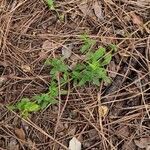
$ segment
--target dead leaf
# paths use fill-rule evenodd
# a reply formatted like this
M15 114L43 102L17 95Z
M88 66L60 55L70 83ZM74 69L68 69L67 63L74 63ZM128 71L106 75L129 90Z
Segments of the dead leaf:
M103 15L102 11L102 7L101 2L96 0L93 4L93 6L94 12L97 18L101 20L104 18Z
M134 141L137 147L138 146L140 148L147 148L150 144L150 137L143 137L145 138L141 138L138 140L134 140Z
M108 66L109 71L109 75L111 78L115 78L117 74L117 66L114 61L111 61Z
M25 133L23 129L21 128L16 128L15 131L16 136L20 139L24 141L25 141Z
M120 136L124 138L124 137L127 138L128 138L130 134L129 127L127 126L121 126L117 129L116 134L118 136Z
M3 76L4 77L0 77L0 88L7 80L7 78Z
M114 34L125 36L125 31L120 29L116 29L114 32L116 33Z
M48 51L55 47L54 43L49 41L50 40L47 40L43 42L42 49L43 49Z
M103 105L104 106L99 106L98 110L101 117L105 117L108 113L109 110L107 106Z
M69 145L69 150L81 150L81 143L77 138L74 137L70 140Z
M84 15L87 15L88 13L88 8L89 10L88 6L89 7L87 3L85 3L87 2L83 3L79 5L78 6L81 11Z
M43 50L42 49L39 53L39 57L42 59L44 59L48 57L48 53L47 53Z
M78 6L80 10L84 15L84 16L88 16L87 15L91 17L95 16L92 10L92 6L91 8L90 5L89 6L87 2L85 2L79 5Z
M71 43L70 45L63 47L62 48L62 54L64 58L69 58L70 57L72 53L73 45Z
M132 22L137 25L140 26L144 25L143 24L143 19L139 16L132 12L131 14L130 12L130 14L132 18Z
M31 67L28 65L21 65L21 69L25 72L31 72Z

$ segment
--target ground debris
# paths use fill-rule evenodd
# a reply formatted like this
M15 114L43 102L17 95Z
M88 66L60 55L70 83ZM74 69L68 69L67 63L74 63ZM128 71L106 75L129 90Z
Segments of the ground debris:
M149 47L150 17L149 12L150 0L86 0L80 1L60 0L54 0L55 10L50 10L44 1L38 0L26 0L22 1L16 0L1 0L0 3L0 67L0 147L10 150L27 149L35 149L39 150L48 149L58 149L63 150L67 148L72 137L76 137L80 142L83 149L92 150L103 150L120 149L124 150L149 149L145 141L149 132L149 101L150 97L149 52ZM111 83L106 84L100 81L100 85L93 85L87 82L82 88L73 83L70 74L77 64L84 64L87 59L87 53L81 53L81 48L83 44L81 36L86 35L95 42L92 48L86 49L89 55L96 51L98 47L104 47L107 54L111 49L110 45L114 45L117 49L112 55L112 59L109 65L104 67L108 76L111 78ZM35 96L47 92L52 78L51 74L52 66L45 65L45 60L54 58L58 59L61 57L66 65L68 72L64 77L62 72L58 76L57 80L59 91L58 104L50 105L43 110L33 113L30 118L23 123L19 112L8 109L8 105L17 103L23 98L28 98L34 102ZM57 121L59 121L58 128L55 133ZM92 61L95 63L94 69L97 67L97 62ZM62 81L68 84L58 84ZM99 93L99 102L97 99L97 93ZM86 74L88 79L91 76ZM77 138L82 136L82 140ZM62 91L66 93L62 95Z
M103 20L104 18L102 10L102 6L100 1L97 0L93 2L93 7L95 14L98 19Z
M16 139L12 138L10 138L9 141L8 146L8 150L19 150L19 144L18 144Z
M137 140L134 140L134 141L137 147L138 146L140 148L146 148L147 149L150 145L150 137L144 137Z
M25 133L23 129L21 128L15 128L15 133L18 138L24 141L25 141Z

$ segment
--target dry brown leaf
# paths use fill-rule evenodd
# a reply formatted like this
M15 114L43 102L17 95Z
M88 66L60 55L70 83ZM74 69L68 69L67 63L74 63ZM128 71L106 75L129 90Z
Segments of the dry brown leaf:
M83 3L77 6L79 7L79 8L84 15L87 15L88 13L88 8L89 10L88 5L87 3Z
M70 57L72 53L73 45L71 43L70 45L63 47L62 48L62 54L64 58L69 58Z
M108 66L109 72L109 76L113 78L115 78L117 74L117 66L114 61L111 61Z
M31 67L28 65L21 65L21 69L25 72L31 72Z
M7 78L3 76L1 77L0 78L0 88L7 80Z
M42 59L44 59L48 57L48 53L47 53L43 50L39 52L39 57Z
M116 132L117 136L120 136L124 138L124 137L127 138L128 138L130 134L129 127L127 126L122 126L118 128Z
M150 144L150 137L143 137L145 138L141 138L138 140L134 140L134 141L137 147L138 146L140 148L147 148Z
M16 136L20 139L24 141L25 141L25 133L23 129L21 128L16 128L15 131Z
M139 16L132 12L131 14L130 12L130 14L132 18L132 22L137 25L140 26L144 25L143 24L143 19Z
M108 113L109 110L107 106L103 105L104 106L99 106L98 110L101 117L105 117Z
M86 15L91 16L89 17L95 16L93 12L91 7L88 5L89 4L85 2L79 5L78 6L81 12L86 16Z
M47 50L47 51L50 50L55 47L53 42L51 42L48 40L47 40L43 42L42 49Z
M93 6L94 12L97 18L101 20L103 19L102 7L101 2L96 0L93 4Z

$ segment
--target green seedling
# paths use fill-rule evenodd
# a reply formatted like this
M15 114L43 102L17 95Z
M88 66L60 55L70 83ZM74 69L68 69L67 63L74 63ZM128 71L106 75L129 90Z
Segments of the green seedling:
M54 0L46 0L46 2L48 6L51 10L55 10L54 4Z
M75 84L80 85L78 86L84 85L88 82L97 85L99 85L102 80L110 83L111 80L110 79L107 75L106 69L104 68L111 60L111 54L109 54L105 56L106 52L107 51L103 48L99 48L98 50L93 53L91 51L88 55L87 53L87 61L83 64L78 64L75 68L72 73L73 75L73 79Z
M62 58L57 59L59 58L52 58L54 59L49 59L44 63L47 65L51 66L52 68L50 72L50 74L52 77L52 79L56 79L59 72L60 73L67 73L68 69L67 65L65 64Z
M43 110L44 109L50 105L57 104L59 95L66 95L67 93L66 87L69 82L72 83L77 86L82 86L87 84L88 83L93 84L99 86L101 81L103 81L109 83L111 82L111 80L107 75L106 67L110 62L112 58L112 53L116 51L116 48L114 44L108 45L109 49L109 52L106 52L106 49L103 47L101 47L96 50L92 50L92 47L95 43L95 41L91 39L86 35L82 35L81 38L83 42L83 44L81 47L80 51L85 54L86 58L81 62L76 65L73 70L69 70L69 68L67 64L62 57L49 59L46 60L45 65L51 66L50 67L50 74L51 80L47 92L42 94L37 95L31 98L31 100L27 98L24 98L14 106L11 108L14 108L20 111L21 115L25 117L28 117L30 113L35 112L39 110ZM48 4L53 5L53 1L49 1L50 3Z
M64 17L65 18L64 14L60 14L55 7L56 7L55 4L54 0L45 0L46 4L48 5L49 9L55 11L57 15L60 20L60 21L64 21Z
M37 103L40 107L42 109L46 108L47 106L51 104L52 105L57 103L58 102L57 99L59 93L58 92L58 88L56 83L54 82L52 82L49 87L49 91L46 93L35 96L34 99L35 99Z
M36 103L36 102L29 101L31 100L28 98L22 98L24 99L20 99L22 100L16 104L15 109L19 110L21 112L21 116L26 117L24 118L28 117L29 114L33 112L35 112L39 110L40 110L40 106L37 104Z
M86 34L81 35L80 37L83 42L83 44L80 50L83 54L84 53L90 50L90 49L96 42L88 37Z

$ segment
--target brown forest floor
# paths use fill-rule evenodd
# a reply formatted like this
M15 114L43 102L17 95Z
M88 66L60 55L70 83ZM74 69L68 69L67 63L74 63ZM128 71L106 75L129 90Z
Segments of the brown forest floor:
M0 149L18 150L19 149L28 150L26 149L48 150L67 149L69 140L74 136L79 139L82 144L82 149L91 150L134 150L148 147L150 132L150 51L150 0L103 0L105 1L84 0L82 3L81 0L55 0L56 8L60 15L64 15L64 20L59 19L56 12L50 10L42 0L0 0L0 104ZM112 85L101 84L99 88L89 85L82 88L76 88L70 89L68 96L62 96L60 105L49 106L46 110L32 114L30 120L24 120L16 113L7 109L5 105L19 101L23 97L31 97L36 94L47 91L49 80L49 68L44 67L44 62L46 58L61 54L62 47L66 46L66 44L73 44L73 54L80 56L79 50L81 42L79 36L85 32L92 38L96 40L99 46L104 46L112 43L117 45L118 50L114 55L112 60L108 67L108 74L113 80ZM98 109L100 105L105 105L109 108L109 112L106 117L101 117ZM45 43L48 43L46 50Z

